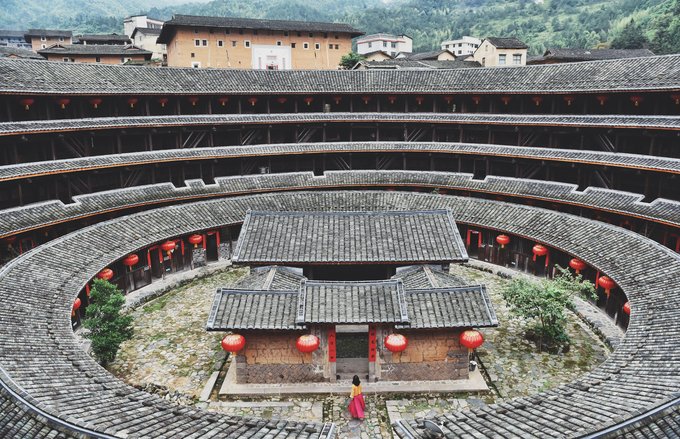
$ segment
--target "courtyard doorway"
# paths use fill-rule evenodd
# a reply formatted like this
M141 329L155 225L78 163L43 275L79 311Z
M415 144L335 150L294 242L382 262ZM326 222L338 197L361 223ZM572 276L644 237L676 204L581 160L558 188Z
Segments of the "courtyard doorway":
M336 378L340 380L351 380L354 375L358 375L363 380L368 381L369 375L369 348L368 325L337 325L336 330Z

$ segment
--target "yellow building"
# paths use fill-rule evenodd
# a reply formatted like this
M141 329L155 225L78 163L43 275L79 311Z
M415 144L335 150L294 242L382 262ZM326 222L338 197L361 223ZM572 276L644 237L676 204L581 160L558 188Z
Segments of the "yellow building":
M528 46L516 38L512 37L508 38L503 38L489 37L484 40L474 53L473 59L485 67L508 66L519 66L526 65Z
M73 38L72 31L40 29L29 29L24 36L25 41L31 45L34 52L37 52L38 50L45 49L56 44L69 45L73 43Z
M157 43L167 44L167 66L180 67L213 68L265 69L276 70L301 69L336 69L340 62L341 57L352 50L351 38L364 34L346 24L218 17L175 15L172 20L165 23Z

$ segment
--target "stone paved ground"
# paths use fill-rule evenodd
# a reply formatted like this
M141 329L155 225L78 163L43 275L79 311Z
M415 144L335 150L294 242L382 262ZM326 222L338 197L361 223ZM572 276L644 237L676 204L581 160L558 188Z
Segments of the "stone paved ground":
M563 355L540 354L522 335L526 325L516 317L511 316L500 295L500 289L508 280L470 267L454 266L452 271L474 282L485 283L493 300L501 326L495 329L483 329L486 341L479 353L498 392L476 395L411 395L367 396L366 421L352 420L346 408L347 396L275 397L266 400L197 402L197 406L230 414L275 419L283 418L337 423L339 439L391 438L390 423L396 420L429 417L453 410L464 410L469 407L542 391L571 380L603 361L608 354L608 350L584 323L571 314L569 318L569 333L573 342L571 350ZM220 333L207 333L204 328L215 288L231 284L247 273L247 269L229 269L204 279L194 281L135 310L135 339L125 343L111 369L117 375L133 385L155 384L187 396L184 401L193 402L216 366L221 366L224 356L219 346Z

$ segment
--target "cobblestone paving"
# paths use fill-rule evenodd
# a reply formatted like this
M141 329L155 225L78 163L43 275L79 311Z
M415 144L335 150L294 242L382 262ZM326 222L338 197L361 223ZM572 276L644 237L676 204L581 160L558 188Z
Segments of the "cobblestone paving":
M485 283L494 303L500 323L500 328L482 330L487 340L478 353L499 393L442 395L428 394L412 395L366 396L366 420L352 420L347 410L348 396L272 397L266 400L198 402L198 406L219 412L272 419L291 419L336 423L339 439L392 438L390 424L396 420L430 417L443 413L539 392L572 380L606 359L609 351L590 329L574 315L569 316L569 333L573 345L567 354L558 355L537 352L536 347L522 336L527 324L510 313L501 297L501 288L509 280L470 267L454 266L451 272L466 277L472 283ZM192 282L134 311L135 338L124 344L111 369L118 376L135 385L155 384L190 397L197 397L214 368L220 366L224 357L219 347L220 334L209 333L204 330L214 290L219 286L228 286L247 273L247 269L229 269L216 275ZM348 394L351 387L348 381Z
M220 273L203 279L196 280L144 305L132 312L134 319L134 337L122 345L116 359L109 367L110 371L130 384L141 386L150 383L193 397L198 396L215 367L220 367L226 355L220 346L221 334L204 331L214 293L216 288L229 285L247 273L248 269L228 269Z

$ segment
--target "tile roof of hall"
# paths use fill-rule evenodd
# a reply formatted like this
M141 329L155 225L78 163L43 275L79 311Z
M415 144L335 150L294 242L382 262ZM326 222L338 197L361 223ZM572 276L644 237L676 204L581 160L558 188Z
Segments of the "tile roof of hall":
M428 211L340 212L269 212L258 211L247 213L232 260L236 264L306 264L338 264L385 263L394 264L462 261L467 260L467 254L453 217L445 210Z
M266 30L313 32L323 32L348 33L355 37L364 34L360 31L348 24L342 23L303 21L279 20L245 18L183 15L177 14L170 20L165 22L161 33L158 40L159 43L169 43L172 38L176 27L185 26L200 27Z
M486 68L418 71L410 70L323 70L315 71L307 70L271 71L249 70L133 67L85 63L41 62L29 60L0 59L0 94L105 95L114 94L187 95L223 94L324 93L562 93L597 93L606 91L680 90L680 55L661 56L503 68Z

